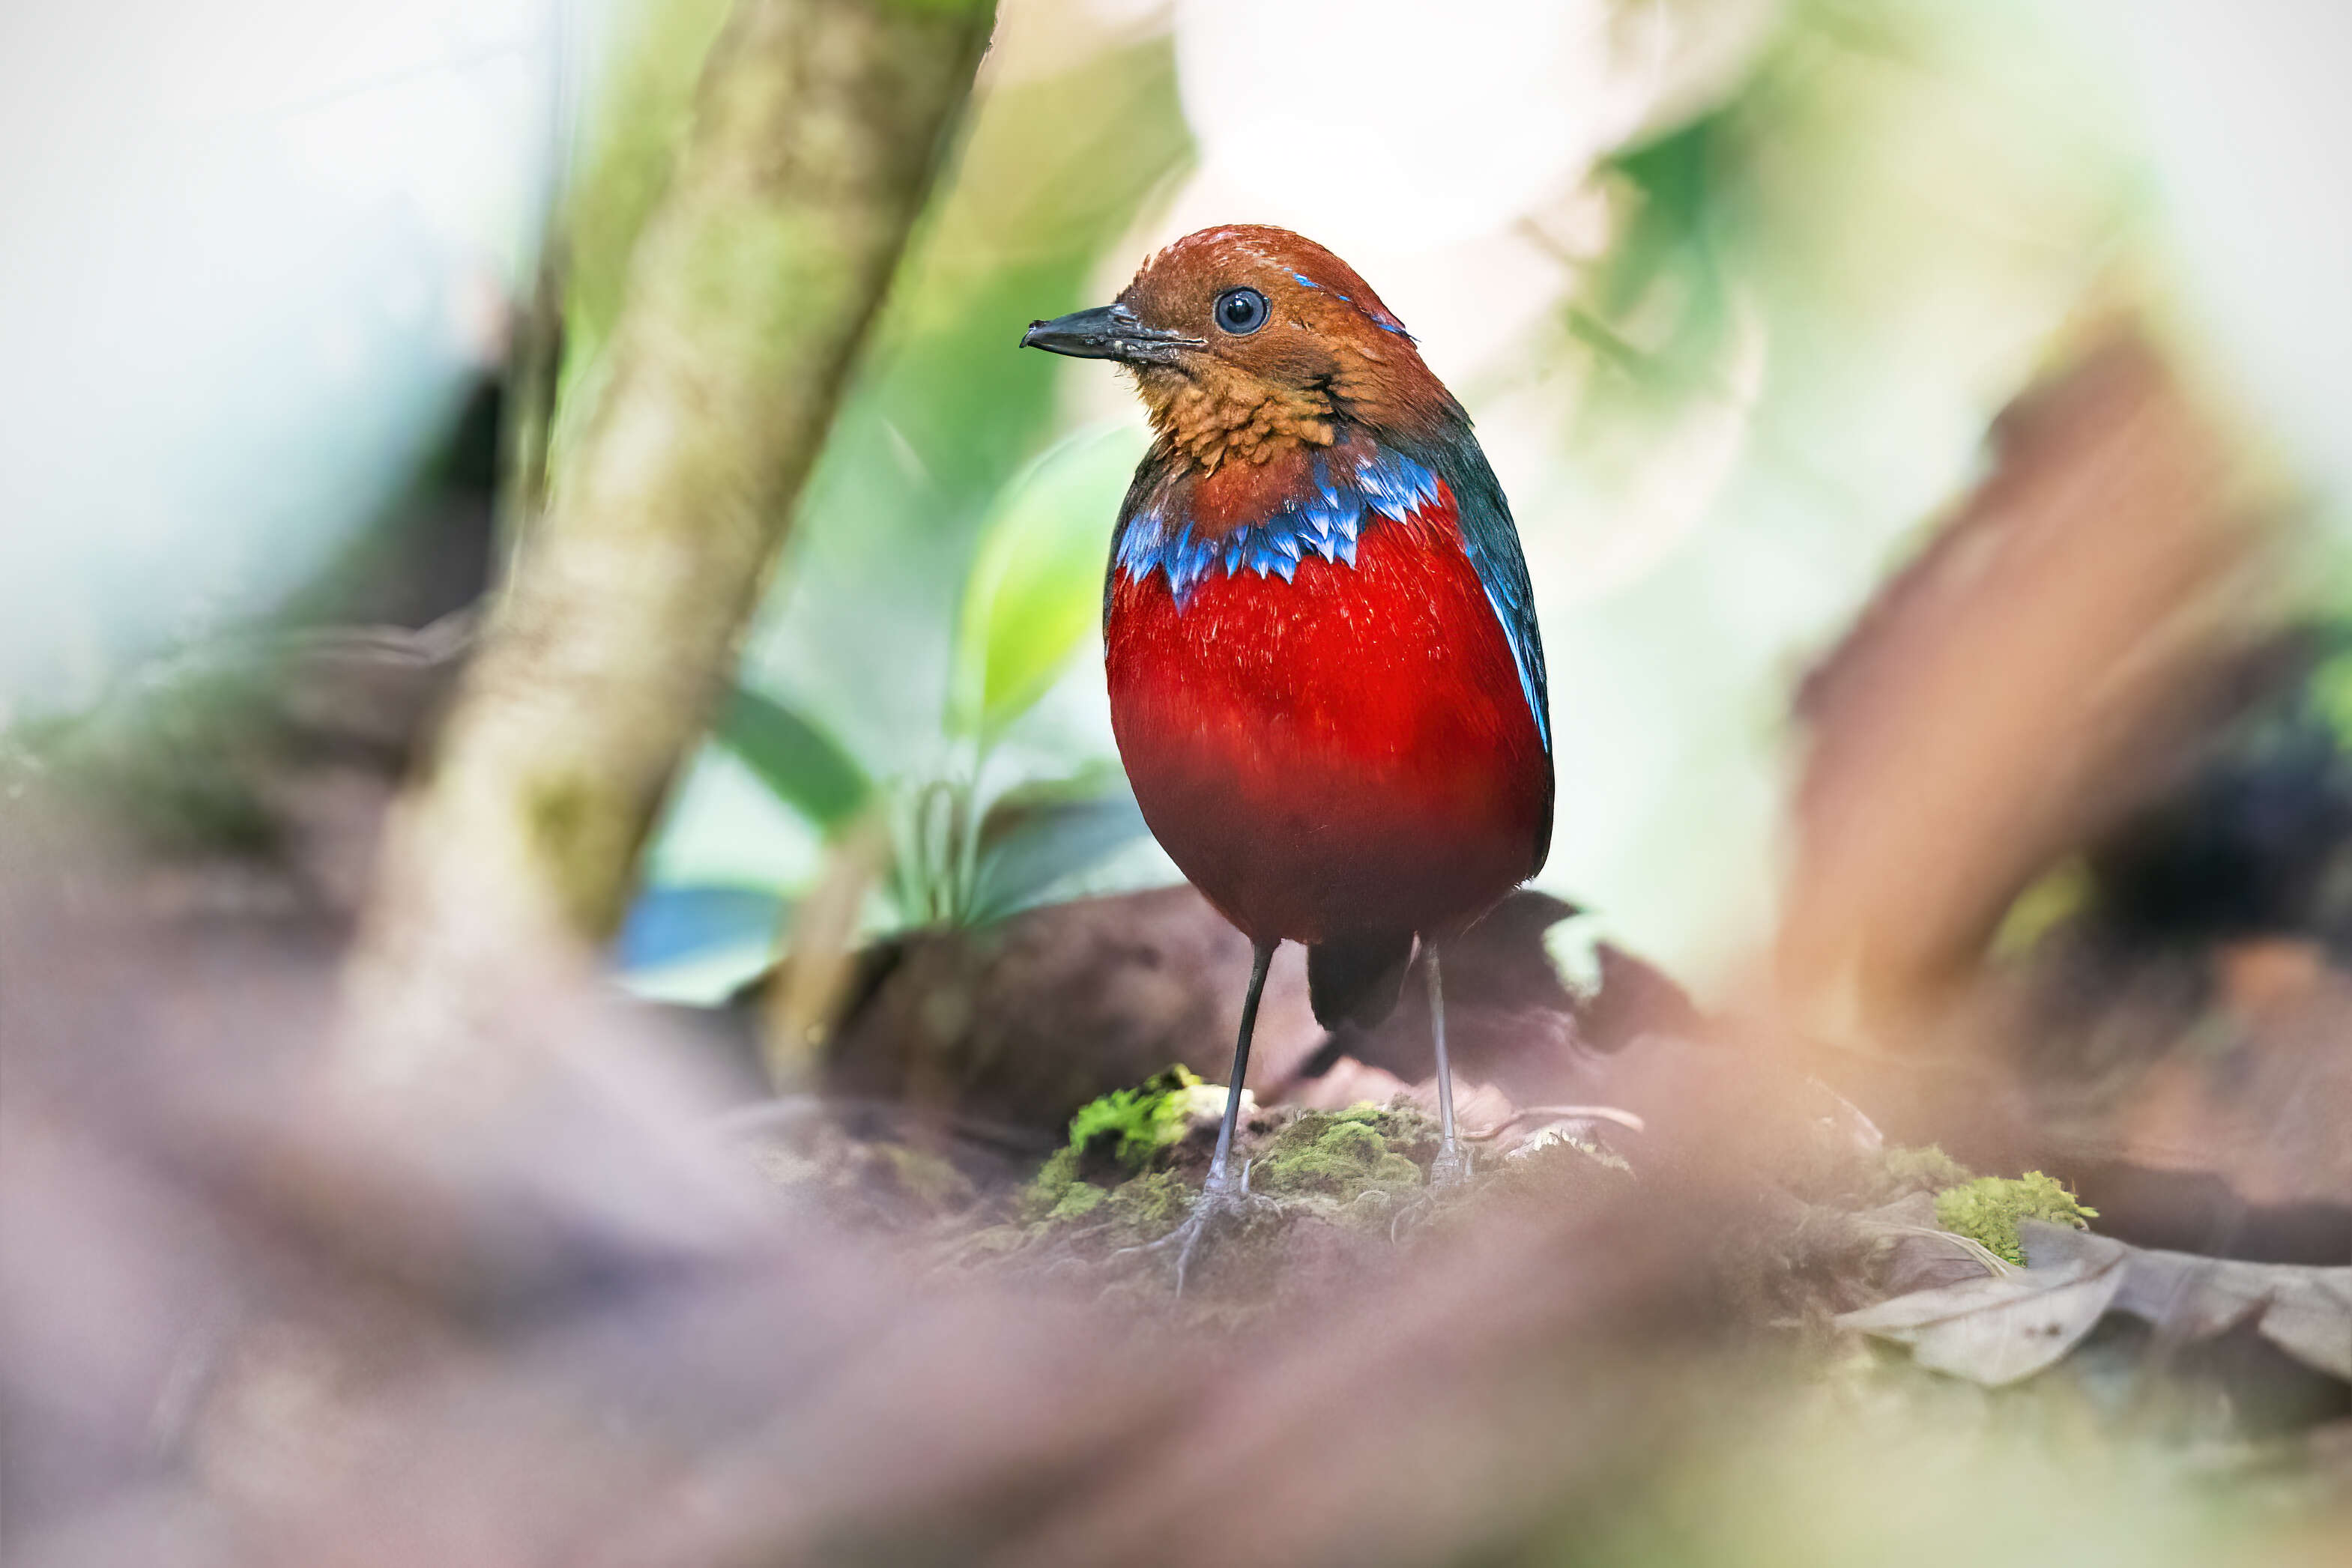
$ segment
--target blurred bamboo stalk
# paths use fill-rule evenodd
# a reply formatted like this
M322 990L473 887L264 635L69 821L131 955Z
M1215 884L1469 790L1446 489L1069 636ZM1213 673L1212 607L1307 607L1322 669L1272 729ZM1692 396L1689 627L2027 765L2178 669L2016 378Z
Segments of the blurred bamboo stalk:
M740 0L703 68L691 131L667 190L636 244L600 392L578 444L560 457L547 515L533 527L427 766L394 814L345 987L344 1064L355 1079L491 1103L525 1062L500 1062L499 1017L526 972L584 965L624 912L638 850L676 774L701 733L772 570L855 353L887 286L992 24L992 0Z

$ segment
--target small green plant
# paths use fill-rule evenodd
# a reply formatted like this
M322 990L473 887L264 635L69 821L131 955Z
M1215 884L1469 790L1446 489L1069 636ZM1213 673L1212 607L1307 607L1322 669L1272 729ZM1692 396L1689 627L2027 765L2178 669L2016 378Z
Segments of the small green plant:
M887 824L889 851L881 886L899 925L980 925L1049 898L1058 885L1142 837L1146 828L1121 769L1104 760L1063 777L986 783L997 746L1055 683L1098 618L1104 531L1140 449L1140 436L1124 428L1082 434L1054 447L1007 483L981 519L978 553L967 576L940 720L945 757L928 776L886 777L811 716L771 694L739 685L721 708L714 736L774 798L829 838L877 815ZM730 886L656 886L641 894L621 948L623 967L641 969L773 940L787 914L783 893Z
M1161 1151L1181 1139L1187 1124L1192 1091L1202 1080L1181 1065L1173 1065L1142 1084L1100 1096L1081 1108L1069 1124L1069 1147L1083 1156L1108 1152L1128 1170L1139 1173L1150 1167Z
M1146 1229L1169 1192L1181 1188L1181 1181L1167 1172L1168 1181L1152 1183L1148 1195L1131 1180L1116 1190L1088 1177L1108 1175L1107 1166L1129 1177L1151 1174L1162 1153L1182 1138L1200 1079L1179 1063L1137 1086L1107 1093L1081 1107L1069 1124L1068 1142L1049 1158L1022 1195L1017 1209L1024 1222L1055 1222L1086 1218L1116 1196L1115 1216ZM1153 1212L1147 1215L1134 1210L1139 1201Z
M2098 1211L2083 1206L2058 1180L2039 1171L2030 1171L2017 1178L1986 1176L1942 1190L1936 1198L1937 1221L1943 1228L1971 1239L2005 1260L2021 1267L2027 1264L2017 1228L2021 1219L2036 1219L2085 1229Z

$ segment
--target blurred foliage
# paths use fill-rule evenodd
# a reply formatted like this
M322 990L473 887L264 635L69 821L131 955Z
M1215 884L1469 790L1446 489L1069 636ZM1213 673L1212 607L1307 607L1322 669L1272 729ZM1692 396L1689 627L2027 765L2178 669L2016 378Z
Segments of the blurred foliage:
M676 886L655 889L634 904L615 941L613 959L625 970L657 969L717 954L740 959L745 946L763 960L791 907L774 891L752 887Z
M1565 308L1569 332L1595 356L1594 378L1579 400L1571 442L1596 455L1623 443L1622 434L1672 416L1693 397L1733 397L1721 362L1730 345L1734 303L1716 227L1721 221L1724 120L1713 113L1612 161L1599 175L1622 207L1619 234L1608 253L1588 271Z
M864 757L889 758L885 773L933 766L964 582L984 517L1052 432L1056 361L1014 349L1026 321L1076 307L1101 251L1181 159L1185 145L1164 41L1106 52L1071 71L996 83L982 98L943 199L925 221L862 375L836 417L834 437L804 498L783 591L748 661L752 682L805 701ZM1101 518L1114 510L1122 478L1108 484ZM1108 545L1098 538L1083 552L1098 567Z
M801 715L757 691L739 687L732 692L717 725L717 738L745 763L777 798L824 830L839 828L866 807L875 788L863 768L837 742Z
M982 808L980 792L991 747L1052 685L1097 618L1100 570L1097 559L1105 496L1122 488L1139 451L1125 430L1073 438L1050 452L1009 483L985 521L969 579L940 730L969 744L963 772L884 789L895 831L890 891L902 923L992 919L1034 902L1067 876L1143 834L1143 824L1118 768L1089 766L1066 778L1020 782ZM877 788L860 762L814 721L768 695L739 686L719 723L718 737L782 804L830 834L875 803Z
M1779 869L1789 687L1807 658L1835 638L1911 537L1975 476L1992 415L2063 348L2075 324L2129 298L2141 198L2126 115L2063 22L2034 0L1953 7L1906 0L1797 0L1739 68L1601 162L1587 193L1527 224L1562 266L1550 320L1472 402L1526 534L1553 667L1563 802L1544 884L1593 908L1611 936L1705 983L1768 926Z
M1041 900L1068 877L1141 838L1148 831L1121 771L1113 765L1097 765L1066 779L1035 780L1009 789L994 800L982 816L977 841L977 881L969 912L971 918L992 919Z
M158 660L135 671L84 712L23 718L0 734L0 800L13 800L37 779L71 798L114 812L152 846L168 852L267 852L276 847L282 828L263 794L264 769L283 746L284 731L268 699L279 672L274 662L242 648L227 659L208 661L187 656Z
M2286 1521L2191 1478L2145 1448L2112 1446L2102 1437L2099 1405L2074 1389L2038 1387L1996 1399L1858 1352L1831 1385L1756 1419L1727 1418L1717 1444L1666 1469L1653 1490L1618 1500L1601 1539L1564 1530L1554 1553L1528 1561L1569 1563L1676 1564L1680 1568L1859 1568L1897 1562L1924 1568L2029 1562L2143 1568L2257 1560L2290 1531Z
M990 744L1045 694L1099 617L1106 496L1123 492L1146 444L1131 427L1076 435L1050 451L1007 486L982 525L982 544L966 580L947 717L950 732Z

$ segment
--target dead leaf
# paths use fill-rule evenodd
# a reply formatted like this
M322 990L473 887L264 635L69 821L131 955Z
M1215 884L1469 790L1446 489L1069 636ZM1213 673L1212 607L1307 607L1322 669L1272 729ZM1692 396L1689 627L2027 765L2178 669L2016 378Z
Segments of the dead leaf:
M1959 1284L1989 1276L1999 1277L2020 1271L1975 1240L1942 1228L1937 1222L1934 1193L1920 1191L1853 1217L1853 1223L1865 1234L1891 1244L1885 1259L1883 1278L1887 1288L1898 1296Z
M2305 1364L2352 1383L2352 1266L2332 1268L2247 1262L2136 1248L2109 1238L2035 1221L2022 1221L2020 1235L2034 1273L2044 1268L2080 1268L2113 1259L2124 1263L2123 1281L2111 1305L2185 1341L2209 1338L2252 1321L2266 1340Z
M2182 1341L2207 1340L2249 1322L2278 1349L2308 1366L2352 1382L2352 1268L2252 1263L2137 1248L2111 1238L2032 1219L2018 1228L2030 1264L2026 1270L1902 1295L1836 1319L1839 1326L1911 1344L1920 1364L1997 1387L2053 1365L2110 1310L2128 1312Z
M2044 1269L2032 1269L1896 1297L1870 1308L1840 1315L1837 1325L1912 1345L1919 1364L1994 1387L2017 1382L2055 1364L2093 1328L2112 1302L2124 1279L2124 1259L2082 1259Z

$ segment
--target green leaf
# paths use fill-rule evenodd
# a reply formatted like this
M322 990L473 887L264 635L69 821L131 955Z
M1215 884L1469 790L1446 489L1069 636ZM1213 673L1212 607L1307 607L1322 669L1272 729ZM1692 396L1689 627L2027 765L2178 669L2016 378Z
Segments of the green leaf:
M1606 258L1591 271L1568 308L1567 325L1571 336L1591 350L1611 379L1612 397L1598 401L1587 422L1656 421L1698 393L1718 392L1718 372L1731 344L1734 320L1723 246L1715 231L1723 204L1718 168L1725 137L1720 116L1705 118L1603 166L1630 204L1624 231Z
M965 586L948 716L952 732L991 741L1048 690L1099 615L1105 555L1109 529L1145 441L1140 431L1124 426L1081 434L1055 446L1006 486L983 523L981 545Z
M757 691L738 685L731 694L717 726L717 738L740 758L774 794L821 827L832 830L857 812L871 796L873 785L863 768L836 740L799 714Z

